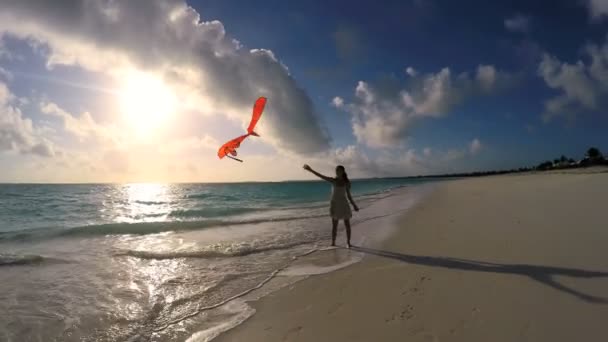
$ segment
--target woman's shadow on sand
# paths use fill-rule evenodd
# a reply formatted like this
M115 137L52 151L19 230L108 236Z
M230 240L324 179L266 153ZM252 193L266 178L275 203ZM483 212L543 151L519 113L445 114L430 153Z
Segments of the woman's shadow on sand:
M404 254L362 247L353 246L352 249L356 251L378 256L399 260L406 263L436 267L469 271L498 273L519 275L526 276L543 284L577 297L582 300L593 303L600 304L608 304L608 299L589 295L565 286L554 279L553 276L565 276L579 278L591 278L608 277L608 272L593 271L580 269L520 264L504 264L445 257L420 256Z

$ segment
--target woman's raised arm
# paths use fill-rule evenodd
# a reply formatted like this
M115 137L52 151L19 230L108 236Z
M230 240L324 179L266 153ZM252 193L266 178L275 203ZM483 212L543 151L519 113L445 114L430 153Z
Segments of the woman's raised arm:
M312 173L318 177L324 180L332 183L335 182L335 179L324 175L319 173L312 169L309 165L306 164L302 167L306 170Z

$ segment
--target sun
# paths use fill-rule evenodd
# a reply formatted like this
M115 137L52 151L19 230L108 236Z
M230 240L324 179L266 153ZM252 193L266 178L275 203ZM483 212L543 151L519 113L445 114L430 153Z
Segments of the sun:
M158 77L152 74L141 72L128 72L125 77L119 93L120 108L126 120L133 128L138 137L149 136L163 124L170 117L175 113L177 106L177 101L175 95L167 85Z

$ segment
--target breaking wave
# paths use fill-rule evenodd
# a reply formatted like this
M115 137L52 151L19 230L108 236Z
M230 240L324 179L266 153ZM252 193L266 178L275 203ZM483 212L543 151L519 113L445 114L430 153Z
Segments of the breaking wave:
M5 254L0 254L0 266L6 266L25 265L29 265L42 263L45 259L39 255L27 255Z
M59 237L86 236L123 235L138 235L155 234L167 232L174 232L200 230L208 228L240 225L253 224L259 224L269 222L281 222L297 220L311 219L325 217L325 213L315 215L299 215L274 218L270 217L238 220L213 220L191 221L165 221L149 222L127 223L116 223L84 226L65 229L52 229L46 228L27 230L12 232L0 232L0 241L27 241L37 239L45 239Z

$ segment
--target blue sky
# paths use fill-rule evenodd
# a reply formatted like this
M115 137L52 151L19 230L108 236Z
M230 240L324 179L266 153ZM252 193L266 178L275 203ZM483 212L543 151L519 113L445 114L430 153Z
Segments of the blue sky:
M123 2L62 0L52 7L42 1L31 0L0 5L5 25L0 25L0 81L4 88L0 126L0 162L8 166L0 181L188 181L273 180L303 178L298 166L305 161L325 169L342 162L357 176L388 176L519 167L564 155L580 159L590 145L607 151L608 107L605 99L608 92L608 1L454 1L422 0L375 2L351 1L257 2L194 1L162 0ZM247 163L237 165L215 158L215 146L243 132L254 98L263 95L270 99L261 124L262 139L251 139L239 151ZM151 98L154 89L144 89L129 102L150 102L148 108L159 108L153 97L175 98L178 104L168 113L126 113L119 97L133 72L155 75L163 87ZM137 124L125 124L124 116L135 117ZM133 138L143 130L144 137Z
M357 81L392 76L403 79L406 66L414 66L417 70L432 72L447 66L456 71L469 71L479 64L490 64L513 73L522 73L522 79L515 88L485 99L477 99L458 108L447 118L423 124L411 133L412 146L450 147L475 136L493 147L505 162L496 165L513 166L529 164L563 153L577 157L590 145L606 146L606 133L608 118L604 113L580 113L574 122L555 120L548 123L542 123L543 102L556 93L547 87L537 73L541 52L547 52L572 63L582 58L581 50L587 42L603 44L608 33L607 20L591 20L588 8L574 1L389 1L376 6L367 1L316 1L294 4L281 1L251 2L239 4L222 1L198 1L191 3L210 19L222 20L244 44L269 48L287 63L294 76L310 93L318 107L325 112L325 118L337 143L348 144L353 137L346 117L327 105L333 96L351 97ZM527 17L528 29L524 32L512 32L505 27L505 21L516 16ZM337 32L347 32L353 41L351 53L344 56L335 37ZM337 77L322 74L338 72Z

